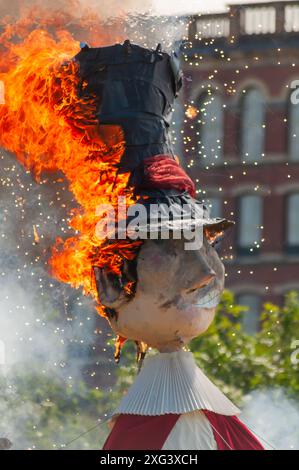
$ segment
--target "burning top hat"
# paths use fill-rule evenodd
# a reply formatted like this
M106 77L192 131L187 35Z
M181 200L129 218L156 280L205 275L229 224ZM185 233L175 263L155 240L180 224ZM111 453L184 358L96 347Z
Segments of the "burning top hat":
M233 224L224 219L210 217L208 209L200 202L195 199L195 185L180 165L174 153L170 137L170 126L174 102L182 86L183 76L176 53L169 54L163 51L160 43L154 51L132 44L127 40L122 44L117 44L109 47L91 48L86 44L81 44L81 50L75 58L79 65L81 84L79 92L81 97L97 97L97 115L101 129L107 126L118 126L124 131L125 149L118 168L120 173L130 172L129 186L133 188L137 203L147 209L143 218L138 218L138 232L143 235L149 232L175 231L185 229L193 230L198 227L204 227L207 236L214 241L223 235L224 231ZM128 224L132 225L132 216L128 216Z

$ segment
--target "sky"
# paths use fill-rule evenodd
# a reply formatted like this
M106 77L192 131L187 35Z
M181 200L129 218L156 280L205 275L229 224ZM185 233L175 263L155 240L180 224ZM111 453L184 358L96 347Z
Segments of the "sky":
M191 13L210 12L221 11L225 11L226 6L229 4L234 4L251 3L250 0L185 0L153 0L155 9L161 14ZM260 3L266 0L252 0L252 3Z

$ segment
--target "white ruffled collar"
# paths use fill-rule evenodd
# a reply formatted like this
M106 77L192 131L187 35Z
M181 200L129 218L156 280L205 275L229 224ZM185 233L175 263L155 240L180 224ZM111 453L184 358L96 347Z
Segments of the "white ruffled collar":
M204 374L197 366L191 352L181 351L170 353L161 353L146 358L143 366L139 374L130 388L126 396L122 400L115 414L161 415L170 413L177 414L181 414L203 409L224 415L238 415L240 411Z

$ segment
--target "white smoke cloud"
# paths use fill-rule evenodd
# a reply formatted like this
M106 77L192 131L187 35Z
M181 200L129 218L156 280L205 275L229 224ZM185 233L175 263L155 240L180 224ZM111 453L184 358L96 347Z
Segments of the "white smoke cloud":
M153 0L144 0L140 1L134 0L92 0L91 1L85 0L79 0L83 7L90 7L95 11L102 17L107 17L111 16L115 17L128 14L146 13L152 11L153 11Z
M69 12L76 16L80 16L84 10L91 10L97 14L102 20L110 16L116 17L131 13L129 14L144 13L150 11L153 6L152 0L144 0L140 2L136 0L56 0L54 3L53 0L12 0L8 3L7 0L0 0L0 12L3 14L17 14L33 7L41 7L44 9L49 11L54 10L63 12Z
M167 52L178 49L178 44L187 36L188 22L186 17L176 17L173 7L162 13L153 0L145 0L141 2L134 0L61 0L54 2L50 0L13 0L9 3L4 0L0 0L0 15L10 15L14 18L19 18L31 11L35 17L40 8L49 16L53 11L58 12L66 29L70 29L76 39L88 42L92 27L90 21L84 32L84 24L81 20L91 19L95 26L103 25L106 37L109 44L128 39L135 43L148 48L155 48L159 42ZM92 37L93 46L97 46L97 38ZM80 33L73 31L74 26L80 29Z
M269 449L284 450L299 450L299 430L298 426L299 420L299 401L289 398L282 389L274 389L272 390L258 391L251 393L246 399L246 403L241 418L260 439L265 447Z
M32 444L26 441L26 423L35 416L37 422L43 417L44 407L41 403L34 403L30 398L30 392L24 402L25 391L21 396L9 385L5 386L6 377L18 380L14 370L26 372L28 380L37 373L52 381L58 380L62 387L76 389L83 381L104 388L109 386L114 367L112 350L106 347L106 321L98 317L92 301L80 292L58 282L48 272L47 260L49 256L49 247L53 246L56 237L68 234L67 210L75 206L64 180L53 175L40 184L34 182L32 176L7 153L0 151L0 383L0 438L7 437L13 442L14 448L26 448ZM36 228L39 236L39 243L34 242L33 224ZM95 329L100 327L104 334L95 334ZM67 427L71 436L73 435L71 422ZM47 399L46 390L41 402ZM92 352L97 344L97 353Z
M89 353L88 348L96 339L95 330L98 317L92 301L80 292L58 282L51 276L47 262L50 255L50 250L58 236L70 236L72 232L68 225L68 212L75 204L64 180L53 175L39 184L35 182L30 174L7 153L0 153L0 325L1 358L5 354L5 366L9 368L16 363L23 361L30 367L30 361L38 358L45 361L45 365L55 368L62 362L67 362L68 350L76 350L76 355L86 359ZM34 226L39 238L37 242L34 237Z

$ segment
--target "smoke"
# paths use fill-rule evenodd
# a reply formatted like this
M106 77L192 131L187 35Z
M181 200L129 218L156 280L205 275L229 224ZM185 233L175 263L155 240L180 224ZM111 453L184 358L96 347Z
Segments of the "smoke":
M47 263L50 253L50 249L58 236L69 236L73 233L68 224L68 210L75 205L66 183L60 175L51 175L38 183L34 181L30 173L15 161L13 157L3 151L0 155L0 220L1 224L0 233L0 339L4 353L4 369L8 370L13 365L24 361L28 367L37 360L45 365L45 370L58 371L68 365L72 368L71 357L82 359L82 366L86 360L94 362L92 346L100 341L96 329L105 325L104 321L95 312L93 302L80 292L61 284L51 277ZM82 377L82 367L77 367L75 379ZM105 344L105 336L100 343Z
M9 3L4 0L0 0L0 16L9 15L14 22L21 19L23 23L25 18L29 16L36 21L36 28L43 24L48 24L50 28L65 29L71 32L76 40L87 42L93 47L98 46L108 45L128 39L137 44L150 48L155 48L159 42L167 52L178 51L180 43L187 37L188 23L188 18L183 16L179 17L170 14L162 16L157 13L152 0L145 0L141 2L134 0L90 0L59 0L54 3L50 0L13 0Z
M260 439L265 447L269 449L286 450L299 450L299 431L298 427L299 417L299 406L298 402L288 397L282 388L273 390L257 391L252 393L245 399L245 406L242 415L242 419L249 427Z
M0 12L3 14L16 15L20 16L30 9L40 7L48 11L54 10L62 12L71 13L77 16L81 15L87 11L91 11L97 14L101 19L105 19L109 17L119 17L128 14L144 13L152 11L153 5L153 0L143 0L142 2L135 0L56 0L54 3L53 0L12 0L8 3L7 0L0 0Z
M135 0L127 0L123 1L117 0L91 0L90 2L87 0L79 0L81 5L84 7L89 7L98 13L100 17L104 18L110 17L121 16L129 14L148 13L153 12L153 0L143 0L142 2Z
M84 383L96 388L107 390L113 380L114 373L113 352L106 346L108 330L105 321L96 314L92 301L81 293L55 281L48 272L49 247L53 245L57 236L67 236L72 232L68 226L68 209L74 206L74 202L61 175L51 175L37 183L12 156L4 152L0 152L0 355L0 437L8 437L13 443L13 448L27 448L36 445L38 437L30 442L26 439L29 422L43 423L49 394L53 383L58 383L62 393L67 397L67 390L75 391ZM29 388L34 386L34 380L47 380L50 387L43 387L40 392L38 402L33 398ZM81 433L72 422L68 423L66 418L64 431L68 430L70 436ZM84 422L85 410L83 404L78 413L78 417ZM49 423L48 428L55 438L53 427ZM88 393L88 386L82 395ZM61 442L64 442L62 429ZM97 416L101 416L100 409ZM88 420L86 426L90 425Z
M79 0L83 8L88 7L97 13L102 19L107 21L112 18L121 20L123 24L123 29L124 39L129 38L131 41L149 48L155 48L158 43L162 43L164 50L170 52L175 49L178 50L178 45L183 39L187 37L188 23L188 19L182 16L180 18L169 13L163 16L159 15L155 7L155 2L152 0L144 0L141 2L134 0L125 0L124 2L117 0L93 0L89 2L86 0Z

